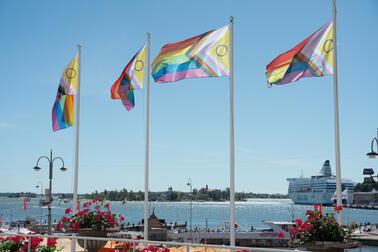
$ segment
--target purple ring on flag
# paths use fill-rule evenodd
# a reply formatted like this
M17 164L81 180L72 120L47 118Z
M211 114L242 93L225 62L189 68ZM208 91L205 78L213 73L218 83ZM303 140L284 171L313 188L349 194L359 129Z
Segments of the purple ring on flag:
M228 51L228 49L226 45L222 44L220 45L218 45L215 50L217 56L222 57L226 55ZM220 47L224 47L225 48L225 52L223 54L219 54L218 51L218 49L222 48Z
M141 60L137 60L135 64L135 71L139 71L143 70L143 61ZM137 65L139 61L141 64L141 66L138 70Z
M323 49L325 53L328 53L332 51L333 49L333 39L329 39L325 41L323 45ZM331 42L332 44L332 46L330 50L326 50L326 46L327 42Z
M76 77L76 70L72 68L68 68L65 73L65 74L68 79L72 79ZM74 75L71 77L68 75L68 71L73 71Z

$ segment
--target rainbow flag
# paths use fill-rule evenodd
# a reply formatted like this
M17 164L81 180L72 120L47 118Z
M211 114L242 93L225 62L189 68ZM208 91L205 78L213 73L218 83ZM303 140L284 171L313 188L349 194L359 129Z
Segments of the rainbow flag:
M73 97L76 93L78 76L78 53L71 61L64 70L61 77L58 88L56 99L53 106L52 115L52 126L54 132L58 130L64 129L73 125L74 102Z
M173 43L163 46L159 53L152 63L152 75L155 81L159 83L172 82L188 78L212 77L227 76L229 75L229 27L227 25L216 30L212 30L202 34L183 41Z
M134 95L134 87L141 89L143 88L144 80L145 67L145 63L146 45L144 45L136 54L126 66L123 70L120 76L115 83L111 86L111 99L120 99L127 110L129 111L135 106Z
M332 21L330 21L302 42L292 49L280 55L267 65L265 73L267 78L268 86L271 87L273 83L279 85L297 81L303 77L320 77L326 75L333 75L333 26Z

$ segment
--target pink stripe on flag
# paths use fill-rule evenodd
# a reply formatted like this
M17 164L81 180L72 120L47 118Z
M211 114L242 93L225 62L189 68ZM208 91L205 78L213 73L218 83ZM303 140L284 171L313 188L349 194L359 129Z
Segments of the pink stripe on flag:
M188 69L190 70L185 70L183 71L165 74L159 78L155 80L155 82L160 83L170 82L174 82L180 80L188 78L193 78L210 77L201 69Z

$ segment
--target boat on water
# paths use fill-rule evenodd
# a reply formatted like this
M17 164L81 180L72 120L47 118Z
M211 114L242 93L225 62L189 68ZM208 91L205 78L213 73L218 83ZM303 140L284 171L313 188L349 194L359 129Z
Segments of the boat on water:
M314 204L331 205L335 202L331 199L336 190L336 177L332 173L330 162L329 160L326 160L323 165L320 171L320 174L312 176L309 178L305 178L302 176L298 178L287 178L287 181L289 181L288 194L295 204ZM354 184L351 180L347 179L341 179L342 191L347 190L348 193L346 194L344 203L352 203L352 197L354 189Z
M235 240L236 246L261 247L287 247L288 240L290 239L290 234L289 232L290 228L294 226L293 222L264 221L263 221L261 222L270 228L256 229L246 229L239 225L235 225ZM228 245L230 244L230 231L228 223L223 223L220 230L215 230L211 231L207 230L195 230L191 232L186 229L183 233L178 230L168 233L168 239L183 242L191 242L199 244L205 244ZM283 237L279 237L279 233L283 232Z

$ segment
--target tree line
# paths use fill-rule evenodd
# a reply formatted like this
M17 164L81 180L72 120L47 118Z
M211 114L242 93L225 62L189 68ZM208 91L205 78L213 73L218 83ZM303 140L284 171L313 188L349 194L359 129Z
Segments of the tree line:
M378 182L373 182L375 183L357 183L354 188L354 192L370 192L374 189L378 191Z
M197 189L193 189L192 193L186 192L174 191L172 187L169 187L167 191L157 192L149 192L149 201L188 201L191 199L194 201L228 201L230 193L229 187L224 190L217 189L209 190L205 188ZM140 191L134 191L123 188L122 190L105 190L101 192L96 191L82 196L83 198L92 199L96 198L109 200L114 201L120 201L124 200L129 201L144 201L144 192ZM282 198L288 198L288 195L284 194L271 194L263 193L241 192L235 192L235 201L245 201L249 198L273 198L277 199Z

